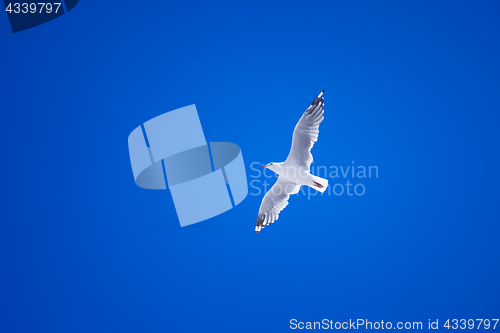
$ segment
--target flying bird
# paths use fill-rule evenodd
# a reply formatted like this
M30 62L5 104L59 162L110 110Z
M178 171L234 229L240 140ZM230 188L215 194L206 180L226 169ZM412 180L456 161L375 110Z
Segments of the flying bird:
M328 180L314 175L310 174L310 165L313 161L313 157L310 151L318 137L319 127L324 118L324 100L323 95L325 90L323 90L314 100L304 113L295 127L290 152L286 160L280 163L273 162L261 166L267 168L279 175L278 179L271 189L265 195L260 206L256 225L255 232L258 233L265 227L277 220L281 211L287 206L290 195L298 193L302 185L307 185L318 191L323 193L326 189L328 185Z

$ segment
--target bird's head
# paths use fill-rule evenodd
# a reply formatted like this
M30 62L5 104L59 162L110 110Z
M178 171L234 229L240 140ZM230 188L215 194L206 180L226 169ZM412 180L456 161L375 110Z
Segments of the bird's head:
M261 166L269 169L275 172L277 172L280 168L281 170L281 165L284 163L271 162L270 163L263 165L261 165Z

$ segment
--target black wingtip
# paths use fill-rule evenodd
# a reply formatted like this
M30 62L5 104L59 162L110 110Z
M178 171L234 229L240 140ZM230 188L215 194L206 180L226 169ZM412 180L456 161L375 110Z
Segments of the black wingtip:
M323 89L318 95L314 102L313 103L320 100L321 99L323 99L323 94L324 96L325 89Z
M260 231L262 230L257 230L257 227L261 227L259 228L262 229L263 225L263 221L265 220L266 215L263 213L259 213L257 218L256 227L255 233L260 233Z
M323 99L323 95L325 90L324 88L313 101L307 109L306 112L310 113Z

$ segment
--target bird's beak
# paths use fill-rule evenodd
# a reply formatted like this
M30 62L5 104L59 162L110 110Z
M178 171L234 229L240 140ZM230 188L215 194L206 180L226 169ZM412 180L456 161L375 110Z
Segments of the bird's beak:
M261 165L261 167L267 167L267 165Z

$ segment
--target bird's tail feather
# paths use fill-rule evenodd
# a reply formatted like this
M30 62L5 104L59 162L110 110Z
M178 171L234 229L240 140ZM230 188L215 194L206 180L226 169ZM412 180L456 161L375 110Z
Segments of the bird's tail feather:
M328 180L320 177L316 176L313 175L312 181L313 181L312 187L318 191L319 191L322 193L325 191L328 186Z

